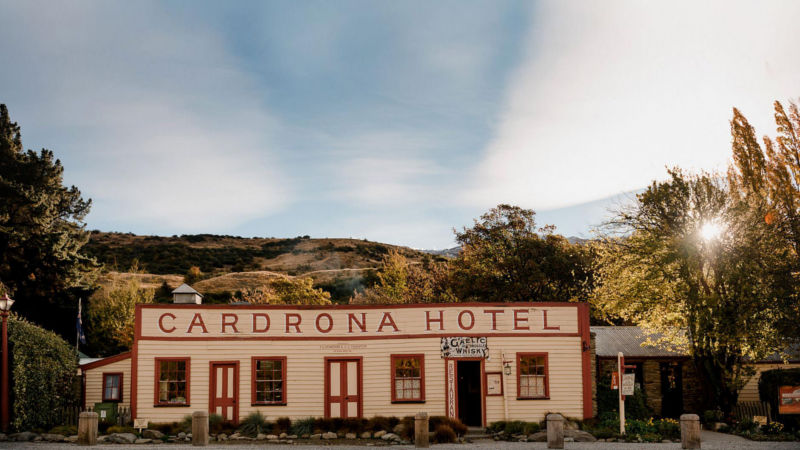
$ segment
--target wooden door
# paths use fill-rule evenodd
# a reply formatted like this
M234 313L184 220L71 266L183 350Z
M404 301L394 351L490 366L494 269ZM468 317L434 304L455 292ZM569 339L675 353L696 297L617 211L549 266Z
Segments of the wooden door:
M210 399L209 412L221 415L225 421L230 421L234 423L238 423L238 400L239 370L238 362L211 362L210 393Z
M334 418L339 417L345 418L362 416L362 389L361 358L348 359L336 358L325 358L325 416Z

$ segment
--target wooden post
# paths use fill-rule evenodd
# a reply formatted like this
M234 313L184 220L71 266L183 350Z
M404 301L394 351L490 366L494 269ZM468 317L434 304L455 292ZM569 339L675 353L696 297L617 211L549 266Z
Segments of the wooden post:
M420 448L429 448L429 420L428 416L426 412L420 412L415 415L415 447Z
M97 412L81 412L79 416L78 427L78 444L85 446L97 445L98 425L99 417Z
M2 374L0 377L0 391L2 391L2 400L0 403L0 428L4 432L8 431L10 423L9 400L10 395L9 382L9 367L8 344L7 319L9 315L8 311L2 311L0 314L2 317Z
M682 449L701 449L701 436L699 416L695 414L684 414L680 416L681 435Z
M209 413L206 411L196 411L192 413L192 446L206 446L209 441Z
M547 441L548 443L547 448L560 449L564 449L564 418L559 414L548 414L546 418L547 424Z

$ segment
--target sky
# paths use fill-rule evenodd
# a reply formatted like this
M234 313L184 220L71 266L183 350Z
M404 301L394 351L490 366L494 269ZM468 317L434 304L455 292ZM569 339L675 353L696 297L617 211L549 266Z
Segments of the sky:
M203 233L270 237L352 237L436 250L454 246L453 228L460 229L497 204L508 203L536 210L539 224L554 224L563 235L588 237L612 210L676 165L692 171L724 171L731 158L729 124L733 106L742 110L761 134L775 135L771 103L800 97L798 1L400 1L0 1L0 99L20 127L25 148L53 150L65 167L65 183L77 186L94 204L86 220L88 229L165 235Z

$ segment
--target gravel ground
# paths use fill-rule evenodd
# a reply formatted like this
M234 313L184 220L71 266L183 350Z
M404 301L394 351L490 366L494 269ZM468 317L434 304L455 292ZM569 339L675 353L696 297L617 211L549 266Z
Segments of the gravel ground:
M744 440L740 441L705 441L701 449L710 450L791 449L795 450L800 449L800 442L759 442ZM603 442L591 443L571 443L566 443L565 448L569 450L604 450L608 449L637 450L654 450L669 449L676 450L681 448L680 443L659 444L607 443ZM497 442L488 440L465 444L457 444L435 445L431 447L435 450L459 450L479 448L486 448L499 450L512 449L547 449L546 443ZM0 449L60 450L64 450L76 447L76 444L23 443L1 442ZM112 450L133 449L144 450L156 447L165 449L193 449L192 445L174 444L166 444L154 445L143 444L139 445L99 445L91 448L96 449ZM280 445L294 449L321 449L329 448L339 450L362 450L373 447L345 445ZM215 444L204 448L211 450L231 450L235 447L276 447L281 444L247 443L236 443L223 445ZM414 449L412 445L379 446L390 447L394 449Z

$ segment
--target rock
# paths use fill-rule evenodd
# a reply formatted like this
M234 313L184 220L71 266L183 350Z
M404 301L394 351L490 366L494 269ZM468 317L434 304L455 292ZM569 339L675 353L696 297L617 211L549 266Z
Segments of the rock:
M60 434L55 434L45 433L41 435L42 439L48 442L60 442L64 441L65 437L64 436Z
M136 439L134 442L134 444L148 444L152 442L152 439L146 438L142 438L140 439Z
M219 441L223 441L227 440L227 435L225 433L222 433L218 434L217 438Z
M329 439L334 439L338 438L338 437L337 433L329 432L327 432L322 434L322 439L331 440Z
M143 438L150 439L161 439L164 437L164 433L161 432L157 430L146 429L142 431L142 434Z
M660 442L665 443L672 443L672 441L668 439L664 439Z
M382 436L381 437L382 440L387 441L392 440L392 441L400 439L398 438L400 437L396 434L392 433L387 433Z
M393 433L399 435L403 434L403 433L405 430L406 426L402 423L398 423L393 429Z
M564 434L566 438L570 438L574 440L574 442L595 442L598 440L594 436L587 432L579 430L565 430Z
M336 433L338 438L344 438L345 434L343 431L340 431Z
M310 439L315 440L321 439L322 434L313 434L309 436Z
M356 439L357 437L358 436L354 433L346 433L345 436L346 439Z
M575 439L570 437L565 437L564 440L564 442L575 442Z
M263 440L267 439L267 435L266 435L262 433L258 433L256 437L256 440Z
M104 436L98 436L97 441L98 442L100 443L105 442L107 441L108 437L107 435L102 435Z
M381 430L374 433L373 437L377 439L378 438L383 438L381 437L388 433L387 432L383 430Z
M279 439L287 439L288 435L287 433L283 432L281 434L280 432Z
M295 434L292 434L287 436L287 439L293 440L298 438L299 437Z
M182 439L184 439L186 437L186 433L184 432L180 432L177 434L177 438Z
M364 431L366 432L361 433L360 438L363 439L368 439L372 438L372 433L368 431Z
M539 431L539 432L528 435L528 441L531 442L543 442L547 441L547 432L545 431Z
M131 444L135 442L137 438L136 434L130 433L115 433L108 436L107 440L114 443L123 444Z
M34 442L40 442L44 439L40 436L38 436L33 439Z
M277 440L278 438L278 436L273 434L270 434L266 436L266 439L271 440Z
M25 432L15 433L10 435L9 438L11 440L21 442L31 441L39 436L35 433L26 431Z
M186 437L190 439L192 438L192 433L187 433Z
M579 430L580 428L579 424L577 422L565 419L564 422L564 430Z
M66 442L72 443L77 442L78 438L78 435L70 435L72 436L67 436L65 439Z

